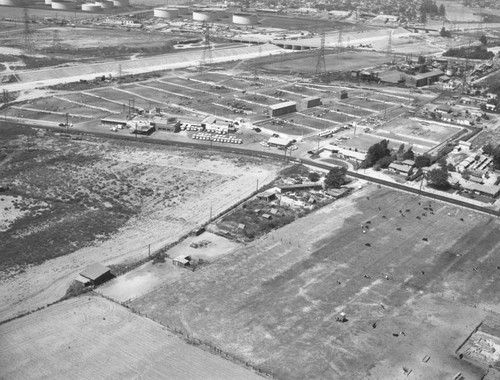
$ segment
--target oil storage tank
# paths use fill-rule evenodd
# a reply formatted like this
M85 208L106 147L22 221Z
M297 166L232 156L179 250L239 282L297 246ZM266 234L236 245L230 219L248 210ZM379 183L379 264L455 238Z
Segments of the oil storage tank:
M129 0L113 0L114 7L122 8L131 6L130 5Z
M53 0L51 4L51 8L57 10L74 10L76 7L76 3L70 1L58 0Z
M23 5L23 1L21 0L0 0L0 5L3 6L21 6Z
M101 4L101 8L104 9L112 9L114 6L113 1L105 0L104 0L99 4Z
M233 14L232 19L233 24L242 25L254 25L258 23L257 15L252 14L240 13L235 13L237 14Z
M212 22L216 20L217 18L217 13L215 12L200 10L193 10L193 20L195 21L199 21L204 22L202 21L208 22Z
M97 12L101 11L101 4L97 3L85 3L81 5L81 7L82 11L89 12Z
M177 9L175 8L155 8L154 11L154 17L169 19L173 19L178 17L179 13Z

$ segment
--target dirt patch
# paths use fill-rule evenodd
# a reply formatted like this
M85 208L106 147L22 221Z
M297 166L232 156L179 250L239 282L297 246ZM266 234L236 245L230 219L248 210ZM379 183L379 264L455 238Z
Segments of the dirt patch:
M259 159L242 159L237 156L176 150L130 143L109 143L98 139L82 140L67 140L47 133L32 139L30 151L26 149L26 135L17 135L7 128L6 135L13 135L8 139L2 138L4 157L0 170L2 177L11 184L8 195L47 203L46 210L38 209L38 213L26 206L28 212L14 222L7 231L0 233L3 244L0 257L3 269L2 300L0 310L0 320L54 301L63 296L68 286L79 271L96 261L107 265L130 262L147 257L149 249L153 253L208 221L211 207L215 216L252 192L256 181L265 184L273 179L278 166Z

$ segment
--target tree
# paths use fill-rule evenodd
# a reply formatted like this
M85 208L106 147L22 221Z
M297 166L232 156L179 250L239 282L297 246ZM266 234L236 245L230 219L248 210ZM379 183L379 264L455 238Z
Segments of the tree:
M404 154L403 157L404 160L414 160L415 156L413 151L411 146Z
M483 153L487 155L491 155L493 153L494 147L491 143L485 144L482 148Z
M389 140L383 140L373 145L368 149L367 156L364 162L364 167L370 167L374 165L378 161L382 158L386 156L390 156L390 151L388 148Z
M431 166L431 160L429 156L424 155L420 155L415 158L415 166L419 168Z
M445 16L446 14L446 10L444 4L441 4L439 7L439 15L441 16Z
M375 165L379 166L381 168L387 168L394 160L394 158L390 156L385 156L378 160Z
M311 182L315 182L319 181L320 177L320 175L316 172L311 172L308 174L308 178Z
M479 41L480 41L482 45L487 45L487 38L484 34L480 36Z
M325 178L324 185L326 189L331 188L339 188L344 184L346 183L346 179L345 177L347 170L345 167L333 167L328 173Z
M449 174L447 169L442 167L434 169L428 172L427 177L428 183L432 186L438 189L446 190L450 188L450 183L448 182L448 178Z

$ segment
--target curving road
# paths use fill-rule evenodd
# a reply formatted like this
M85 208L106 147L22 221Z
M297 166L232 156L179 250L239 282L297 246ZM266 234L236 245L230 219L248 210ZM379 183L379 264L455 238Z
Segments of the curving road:
M223 152L234 153L252 156L266 157L303 163L315 167L328 170L336 165L316 161L311 159L286 156L284 152L257 151L236 145L215 145L198 141L174 141L131 135L114 134L109 132L82 132L74 129L68 131L64 128L60 127L42 127L38 125L32 125L25 123L14 123L0 120L0 126L6 123L28 126L36 128L42 128L72 135L90 135L104 138L162 145L209 150L215 150ZM352 177L361 179L395 189L404 191L469 209L498 217L500 216L500 212L495 210L473 204L438 194L433 193L385 180L368 176L348 169L347 174Z

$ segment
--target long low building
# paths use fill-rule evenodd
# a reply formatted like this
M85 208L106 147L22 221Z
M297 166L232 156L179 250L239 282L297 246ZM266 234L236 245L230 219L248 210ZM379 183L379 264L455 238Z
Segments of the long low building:
M291 113L297 112L297 103L292 101L286 101L288 102L277 103L279 104L274 104L269 106L269 116L274 117L276 117L284 115Z
M293 144L291 143L293 143L291 139L276 137L272 137L268 140L268 144L273 147L283 148L287 148Z

